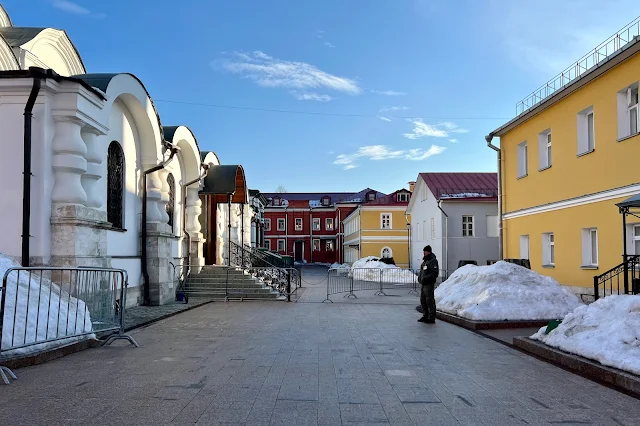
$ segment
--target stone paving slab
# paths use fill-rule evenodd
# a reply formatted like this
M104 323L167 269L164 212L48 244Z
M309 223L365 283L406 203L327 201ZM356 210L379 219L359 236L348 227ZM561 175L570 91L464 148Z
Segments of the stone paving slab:
M176 301L160 306L136 306L125 309L125 330L129 330L146 325L161 319L166 318L184 311L192 309L212 302L214 299L203 297L189 297L189 303L178 302Z
M0 386L0 417L3 425L78 424L156 424L333 425L379 424L404 425L482 425L567 424L632 425L640 415L639 401L514 350L470 331L440 321L433 326L416 322L415 307L399 305L241 302L208 304L131 332L142 347L136 348L119 341L110 346L86 350L48 363L15 371L20 378L9 386Z

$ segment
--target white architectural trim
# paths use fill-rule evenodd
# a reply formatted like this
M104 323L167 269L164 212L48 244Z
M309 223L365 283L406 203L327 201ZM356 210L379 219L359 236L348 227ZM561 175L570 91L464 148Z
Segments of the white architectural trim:
M202 162L206 164L220 165L220 161L217 155L213 152L208 152L205 157L205 158Z
M13 24L8 14L1 4L0 5L0 27L11 27L14 25Z
M19 70L20 68L18 61L13 51L9 45L5 42L4 38L0 37L0 71ZM0 21L2 16L0 12Z
M385 241L407 241L409 237L405 236L363 236L362 239L364 241L376 242Z
M405 206L394 206L379 204L375 205L369 205L371 206L363 205L362 208L364 210L376 210L393 211L406 211L407 207Z
M352 239L350 240L344 241L343 246L348 245L350 245L355 243L359 244L360 243L360 239L358 238L354 239Z
M65 31L48 28L42 31L34 38L20 47L45 63L59 74L64 76L79 75L87 73L83 63L76 49L71 41ZM54 63L49 63L46 51L51 51L55 52L57 59L63 63L64 69L54 66ZM26 69L27 63L22 66Z
M184 168L181 168L182 179L185 182L178 182L181 184L194 180L200 176L200 152L195 137L190 129L185 126L179 126L176 130L171 141L175 145L177 145L180 149L177 155L184 164Z
M565 200L546 204L510 212L503 215L504 220L542 213L574 207L625 197L629 197L640 192L640 182L634 184L612 189L590 194Z

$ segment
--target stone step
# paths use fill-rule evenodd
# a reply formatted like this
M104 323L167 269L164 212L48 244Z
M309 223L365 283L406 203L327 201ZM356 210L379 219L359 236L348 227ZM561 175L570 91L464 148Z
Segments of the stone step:
M226 277L219 277L221 278L213 277L190 277L185 281L191 282L214 283L226 283L227 281ZM255 283L257 280L252 277L229 277L228 282L231 283Z
M184 287L190 287L195 288L193 287L210 288L243 288L258 289L265 288L265 285L258 283L246 283L238 284L236 283L227 285L226 283L208 283L190 282L186 282Z
M222 291L224 292L226 287L224 286L212 286L192 285L188 285L183 288L188 291L193 290L210 290L215 292ZM272 290L268 287L228 287L229 291L234 290L232 291L245 292L268 292Z
M205 296L209 297L213 299L223 299L227 296L231 299L260 299L281 300L286 299L282 297L276 292L262 293L241 293L229 291L226 296L225 292L196 291L186 291L186 295L201 296Z

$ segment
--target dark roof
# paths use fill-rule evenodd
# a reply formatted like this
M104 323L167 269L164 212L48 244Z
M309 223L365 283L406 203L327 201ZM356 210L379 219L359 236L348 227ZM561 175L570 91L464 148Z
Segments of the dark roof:
M290 201L298 201L319 200L325 196L329 196L332 202L348 202L357 199L364 201L365 195L366 193L374 190L367 188L358 192L343 192L323 193L319 192L297 193L262 193L267 198L272 198L277 196ZM375 190L376 194L376 199L386 195Z
M11 47L16 47L21 46L30 41L47 28L25 27L0 27L0 33Z
M249 190L249 195L252 196L256 196L261 193L259 192L261 191L254 189L249 189L248 192Z
M637 194L633 196L628 198L621 202L615 205L621 208L640 208L640 194Z
M117 76L123 74L127 74L136 79L145 91L146 94L150 101L155 113L160 130L162 140L166 140L163 132L163 128L158 111L148 91L140 79L132 73L92 73L90 74L85 74L73 76L75 78L80 79L90 85L106 93L111 80Z
M443 199L469 199L473 198L480 199L490 197L497 197L498 191L497 173L473 173L451 172L443 173L420 173L420 176L425 182L431 191L438 200Z
M202 194L225 195L234 194L234 202L247 202L246 195L246 182L243 168L239 165L215 165L210 167L204 181L203 189L199 192Z
M373 201L369 201L364 204L364 206L379 205L387 205L408 206L409 201L402 202L398 201L397 196L398 193L405 193L412 194L407 189L401 189L396 191L391 194L378 198Z
M0 71L0 78L30 78L39 77L50 78L56 81L68 81L78 83L97 96L101 99L106 99L103 93L81 79L74 77L67 77L59 75L50 69L44 69L37 67L30 67L29 70L18 70Z

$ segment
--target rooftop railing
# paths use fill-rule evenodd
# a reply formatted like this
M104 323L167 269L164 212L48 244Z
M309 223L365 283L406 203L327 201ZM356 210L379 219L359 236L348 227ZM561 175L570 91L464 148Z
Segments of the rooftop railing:
M516 116L524 113L555 93L562 89L585 74L592 69L616 54L626 45L632 42L640 41L640 15L631 22L581 58L576 62L519 102L516 104Z

